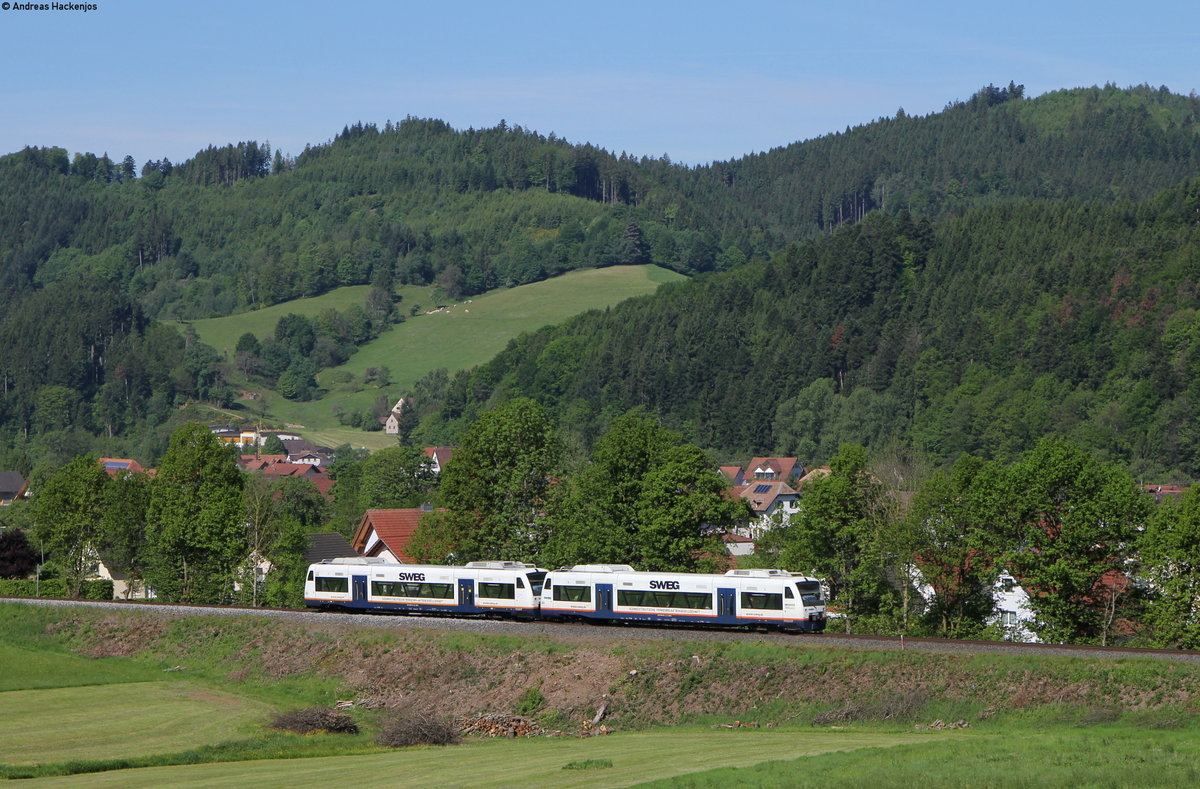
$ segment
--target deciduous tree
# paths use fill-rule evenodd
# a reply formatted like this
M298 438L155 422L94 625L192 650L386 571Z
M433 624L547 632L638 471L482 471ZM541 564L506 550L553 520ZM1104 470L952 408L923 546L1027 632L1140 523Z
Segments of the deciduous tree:
M414 548L426 558L439 560L452 553L457 561L488 559L529 560L540 548L542 526L538 523L545 511L547 493L560 455L559 443L548 414L536 401L520 397L482 415L462 439L454 455L441 474L439 498L448 511L425 519L414 539Z
M152 483L148 511L147 539L149 554L146 577L160 598L171 602L219 602L230 597L236 569L248 553L243 495L244 479L229 451L202 424L190 423L175 432Z
M105 491L111 479L93 456L85 455L74 458L52 475L38 492L35 510L38 533L54 563L61 571L66 582L68 595L73 597L78 596L84 580L96 559L96 544L105 507Z

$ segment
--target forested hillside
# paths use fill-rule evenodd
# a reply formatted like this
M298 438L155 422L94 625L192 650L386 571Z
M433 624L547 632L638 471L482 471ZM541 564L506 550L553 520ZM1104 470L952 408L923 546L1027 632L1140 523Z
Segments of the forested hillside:
M532 384L510 369L520 350L480 373L469 396L461 385L426 400L427 435L448 438L464 427L481 404L516 390L535 392L588 434L628 404L658 409L692 438L722 452L772 448L823 456L838 437L911 436L940 456L1004 444L984 427L1009 385L1020 391L1047 375L1087 401L1062 418L1072 430L1096 423L1101 404L1131 397L1108 379L1114 368L1132 386L1152 385L1133 359L1152 352L1139 343L1187 307L1187 275L1155 273L1179 238L1157 193L1200 173L1200 100L1149 87L1070 89L1027 100L1021 86L989 87L928 117L895 116L767 152L697 167L615 153L506 124L462 131L428 119L348 125L333 139L292 157L256 141L209 147L182 164L34 147L0 158L0 440L13 448L64 428L118 438L161 426L172 408L198 400L229 402L218 356L191 338L167 338L155 320L225 315L353 284L370 284L384 297L397 284L434 284L449 299L550 277L574 268L651 262L711 280L591 321L598 337L564 335L519 369L540 371ZM1144 458L1154 468L1192 468L1174 449L1136 447L1134 423L1178 424L1163 408L1183 395L1154 384L1152 403L1117 408L1109 417L1129 444L1104 448L1115 457ZM819 431L779 410L783 402L807 396L814 405ZM596 364L577 372L577 352L599 353ZM996 280L994 297L979 290L985 272ZM1060 342L1072 330L1090 350ZM858 397L848 416L836 416L841 403ZM1129 344L1104 351L1098 336ZM863 419L863 405L888 416ZM1101 361L1083 363L1094 345Z
M1010 460L1046 433L1061 434L1144 475L1200 476L1196 428L1200 399L1200 180L1140 202L1017 200L936 222L876 212L821 239L795 244L769 261L683 285L523 337L490 363L451 382L423 428L431 438L472 420L475 411L515 396L533 396L552 407L586 444L615 416L633 407L649 408L689 439L731 458L760 454L799 455L807 464L829 459L844 440L881 448L891 440L916 447L946 462L965 452Z

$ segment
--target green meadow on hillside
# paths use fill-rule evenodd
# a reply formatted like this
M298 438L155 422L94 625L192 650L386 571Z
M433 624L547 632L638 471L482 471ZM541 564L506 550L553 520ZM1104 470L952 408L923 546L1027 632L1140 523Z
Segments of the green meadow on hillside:
M270 421L306 426L306 436L332 446L345 441L359 445L391 445L395 440L339 427L334 409L365 409L380 397L392 400L426 374L442 367L451 373L487 362L517 335L556 323L586 310L603 309L633 297L649 294L665 283L683 280L684 276L656 266L625 266L573 271L553 279L513 288L492 291L437 310L426 289L402 289L401 310L407 314L415 304L423 310L362 347L345 365L322 371L317 380L328 393L311 402L291 402L274 392L238 380L237 385L260 392L265 398L265 418ZM193 322L201 340L230 355L240 334L249 330L261 337L270 335L278 318L290 312L314 315L331 307L343 308L366 295L366 288L343 288L324 296L290 302L252 313ZM366 368L386 366L392 375L388 387L361 384ZM251 410L258 412L261 402L242 401Z
M364 285L341 287L319 296L294 300L247 312L216 318L175 322L180 325L190 325L195 329L200 340L232 359L238 338L247 331L262 339L273 336L276 324L283 315L295 313L314 318L323 311L331 309L343 311L354 305L363 306L370 287ZM432 286L403 286L396 289L396 295L401 298L397 308L406 315L413 304L425 304L431 301Z

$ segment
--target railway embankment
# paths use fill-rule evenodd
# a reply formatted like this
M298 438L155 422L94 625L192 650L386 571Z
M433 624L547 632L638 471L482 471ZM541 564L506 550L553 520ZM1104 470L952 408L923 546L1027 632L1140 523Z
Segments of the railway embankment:
M14 605L0 607L0 613L27 638L89 656L129 658L225 685L297 687L297 703L348 701L369 707L408 709L460 717L493 713L521 713L560 729L598 720L623 728L690 722L744 721L763 725L806 723L832 725L873 722L924 723L937 719L979 722L997 716L1064 722L1128 720L1150 726L1174 726L1200 711L1200 665L1167 661L981 653L953 653L825 646L815 641L708 641L681 630L676 638L653 640L630 638L619 628L582 629L535 636L439 630L435 626L395 628L344 622L336 617L298 622L255 616L178 616L149 611L118 611L72 607L38 608Z

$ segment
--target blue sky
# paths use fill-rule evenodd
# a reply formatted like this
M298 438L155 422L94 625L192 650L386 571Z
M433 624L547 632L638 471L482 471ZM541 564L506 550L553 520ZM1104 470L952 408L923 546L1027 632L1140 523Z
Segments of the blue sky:
M1178 94L1200 89L1200 5L1193 2L890 2L831 3L793 2L607 2L280 2L96 0L96 11L0 11L0 154L31 145L52 145L144 161L167 156L178 163L205 146L254 139L293 154L333 136L347 123L433 116L460 128L490 126L500 121L619 151L696 163L735 157L836 131L905 109L910 115L931 113L987 84L1024 83L1029 97L1060 88L1112 83L1166 85Z

